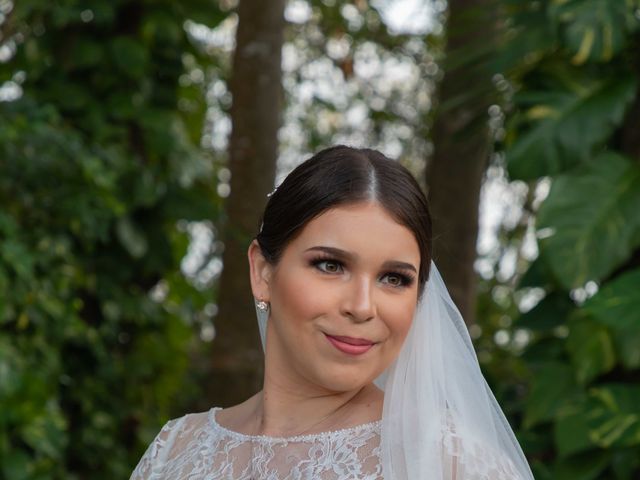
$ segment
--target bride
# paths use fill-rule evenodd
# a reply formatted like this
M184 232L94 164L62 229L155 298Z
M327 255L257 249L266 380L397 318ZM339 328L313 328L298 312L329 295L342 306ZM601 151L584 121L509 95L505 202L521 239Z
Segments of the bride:
M534 479L520 448L481 373L466 328L431 259L431 221L425 196L407 169L376 151L338 146L324 150L297 167L271 195L264 212L262 227L248 250L251 283L265 355L264 389L235 407L187 415L168 422L153 441L131 476L131 480L149 479L271 479L527 480Z

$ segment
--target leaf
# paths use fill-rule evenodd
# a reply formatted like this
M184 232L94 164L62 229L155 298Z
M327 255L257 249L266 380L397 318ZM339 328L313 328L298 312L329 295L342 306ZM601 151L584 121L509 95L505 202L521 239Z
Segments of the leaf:
M509 20L514 23L508 34L510 41L505 43L494 61L496 72L506 72L527 66L533 65L548 51L553 49L556 45L556 33L550 22L546 10L533 2L508 2L510 11Z
M26 480L31 478L32 470L32 464L33 462L32 457L22 450L17 449L13 449L9 451L11 454L7 456L3 454L3 460L0 466L0 468L4 478L14 480Z
M598 478L598 475L604 471L610 460L611 453L606 451L593 451L565 459L561 459L556 463L554 475L554 480L592 480Z
M561 415L554 425L554 438L560 457L566 457L587 450L592 449L597 445L590 439L590 431L587 419L588 414L593 405L593 400L586 398L584 400L568 408L563 410Z
M594 317L598 322L609 327L612 331L618 354L624 366L630 369L640 368L640 314L640 269L625 273L607 284L584 304L584 310Z
M61 411L55 404L49 402L45 410L40 414L35 416L26 424L21 429L22 438L24 442L40 453L51 458L60 459L67 442L67 436L66 434L67 424L66 420Z
M506 155L509 174L512 179L531 180L560 173L585 160L612 132L621 122L628 105L635 97L637 81L633 76L617 75L606 78L574 80L569 72L563 72L564 79L555 86L556 90L547 90L517 95L515 101L522 109L526 109L531 116L524 128L513 122L510 128L515 139L507 148Z
M219 1L211 0L192 0L188 5L188 11L184 12L194 21L206 25L210 28L214 28L216 26L228 16L221 8L221 5Z
M534 367L539 365L543 365L547 362L552 361L563 361L566 357L565 339L554 336L547 335L538 340L531 343L521 357L531 366Z
M610 371L615 365L615 356L613 342L607 328L586 318L579 318L571 321L569 335L567 341L567 349L575 369L578 382L584 386L600 374Z
M618 450L613 453L612 466L618 480L633 480L634 471L636 474L640 468L640 448L630 449Z
M83 84L69 80L65 82L64 81L52 81L46 94L52 102L54 102L61 110L80 111L91 105L92 99L92 94L87 86Z
M640 327L640 268L621 275L605 285L592 297L586 301L583 308L597 319L601 323L614 329Z
M117 67L118 66L121 72L133 78L141 78L145 73L148 61L148 54L144 45L140 42L125 36L118 36L110 42L111 53Z
M564 27L563 32L564 42L572 56L571 62L579 65L589 61L607 62L626 46L630 25L626 18L633 15L625 0L568 0L560 2L554 2L549 10L552 19Z
M573 369L568 365L556 362L547 364L535 372L532 389L526 402L525 411L524 424L525 428L529 428L541 422L552 420L563 406L579 393L574 377Z
M538 287L546 289L552 288L553 273L549 267L545 262L543 257L540 254L529 266L527 270L519 280L517 288L520 289L528 287Z
M626 328L616 329L613 334L615 344L618 352L618 356L625 367L631 370L640 368L640 327L634 328Z
M95 41L90 38L79 37L72 45L69 54L71 63L77 68L84 68L93 67L100 64L103 60L103 47L100 42Z
M537 226L539 230L548 229L555 233L540 240L541 253L559 281L568 289L582 286L589 280L601 280L627 259L640 242L640 168L622 156L612 153L603 153L578 172L562 175L553 182L549 195L540 208Z
M568 316L576 307L565 292L551 292L529 311L521 315L517 320L517 326L537 331L549 330L559 325L564 324Z
M118 238L129 254L134 258L141 258L147 253L149 245L143 232L127 217L123 217L118 220L116 227L116 230Z
M15 271L17 275L25 279L31 278L35 264L35 260L31 252L29 252L25 245L16 241L10 239L0 243L0 258L5 262Z
M23 359L19 354L16 348L12 346L9 340L4 338L0 337L0 398L3 403L11 396L15 394L20 388L22 380L21 375L21 370L23 368ZM4 415L0 412L0 421L4 421Z
M610 384L592 390L591 394L594 399L598 401L598 407L590 409L589 418L590 436L593 441L604 448L608 448L640 445L640 401L640 385Z

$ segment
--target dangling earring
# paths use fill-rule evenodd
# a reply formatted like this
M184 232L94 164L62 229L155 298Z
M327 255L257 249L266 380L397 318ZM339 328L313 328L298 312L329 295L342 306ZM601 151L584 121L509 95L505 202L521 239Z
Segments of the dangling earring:
M269 315L270 307L269 303L263 300L256 300L255 304L258 323L261 341L264 350L265 347L266 339L266 328L267 322Z

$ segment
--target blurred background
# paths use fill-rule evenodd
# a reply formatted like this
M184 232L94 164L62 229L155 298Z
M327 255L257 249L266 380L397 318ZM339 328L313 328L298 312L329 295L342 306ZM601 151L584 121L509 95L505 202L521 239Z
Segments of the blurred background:
M377 148L410 168L428 193L435 224L435 259L469 325L483 370L518 435L538 479L640 479L640 0L158 0L0 0L0 479L126 479L151 440L167 419L241 401L260 388L261 353L247 274L245 250L257 230L267 195L289 170L321 148L337 143Z

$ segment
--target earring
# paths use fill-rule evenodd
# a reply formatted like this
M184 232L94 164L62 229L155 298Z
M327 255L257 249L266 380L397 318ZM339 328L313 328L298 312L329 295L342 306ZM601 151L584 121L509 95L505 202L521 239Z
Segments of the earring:
M263 300L256 300L255 303L257 318L261 341L264 350L266 343L266 339L267 323L269 315L270 306L269 303Z

